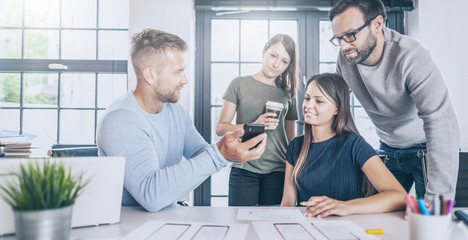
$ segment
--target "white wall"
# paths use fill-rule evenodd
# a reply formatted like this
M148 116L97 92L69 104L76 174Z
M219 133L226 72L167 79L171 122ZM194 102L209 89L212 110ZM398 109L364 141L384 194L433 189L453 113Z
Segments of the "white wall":
M457 114L461 130L461 147L462 151L468 151L468 68L466 59L468 56L468 29L463 18L467 13L468 5L468 0L453 0L449 1L431 0L416 0L416 10L407 14L407 31L408 35L412 36L422 43L431 53L434 60L438 66L444 77L454 106Z
M194 4L193 0L130 0L130 10L129 33L130 36L146 28L152 28L162 30L177 35L187 42L188 46L188 50L185 55L185 59L187 66L186 72L189 82L183 89L180 102L190 111L193 117L193 112L194 92L195 60L195 17ZM129 60L128 72L129 84L129 89L134 89L136 85L136 79L133 68Z

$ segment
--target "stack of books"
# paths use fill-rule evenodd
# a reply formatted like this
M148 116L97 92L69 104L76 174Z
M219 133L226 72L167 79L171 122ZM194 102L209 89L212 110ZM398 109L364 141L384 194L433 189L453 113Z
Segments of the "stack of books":
M22 158L26 158L30 156L31 152L31 143L29 142L22 142L20 143L10 143L4 144L3 151L4 156L5 158L9 157Z
M0 157L7 157L26 158L30 156L31 152L31 144L30 140L36 136L32 134L20 134L16 131L4 130L0 130Z

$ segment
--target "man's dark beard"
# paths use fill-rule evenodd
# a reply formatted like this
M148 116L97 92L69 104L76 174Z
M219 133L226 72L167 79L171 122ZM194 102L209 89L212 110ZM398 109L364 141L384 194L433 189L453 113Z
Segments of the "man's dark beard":
M349 63L354 64L360 64L366 60L370 55L372 53L376 46L376 37L371 33L369 33L366 40L365 46L364 48L360 50L356 48L350 49L346 51L342 51L345 57ZM352 50L356 51L357 55L356 57L351 59L346 56L346 52L354 51Z

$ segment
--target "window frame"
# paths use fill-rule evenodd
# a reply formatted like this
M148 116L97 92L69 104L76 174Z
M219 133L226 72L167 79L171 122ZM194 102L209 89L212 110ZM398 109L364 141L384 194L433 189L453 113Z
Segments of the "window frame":
M101 31L129 31L128 27L126 28L109 28L99 27L99 0L96 0L96 27L62 27L63 23L62 12L62 1L60 1L60 10L59 27L35 27L25 26L26 12L25 1L23 1L22 8L22 20L20 26L0 26L1 30L19 30L22 32L21 43L21 58L0 58L0 73L9 73L20 74L20 95L19 106L0 106L0 110L4 109L13 110L19 110L19 133L23 135L24 110L34 109L35 110L57 110L56 143L60 143L61 125L60 119L62 110L74 110L79 111L88 110L94 110L94 130L93 143L96 143L96 137L98 112L107 109L103 107L98 107L98 78L99 74L123 74L127 75L125 84L128 91L128 60L99 60L99 39ZM60 102L62 74L74 74L77 73L83 73L94 74L94 82L95 86L94 93L94 107L62 107ZM50 73L57 74L58 87L57 94L57 105L50 107L25 106L24 101L24 75L29 73L36 74L46 74ZM62 32L65 31L78 31L86 30L95 32L95 42L96 46L95 59L85 60L62 59ZM25 58L25 30L54 30L58 31L58 59L37 59ZM52 69L48 67L51 63L65 65L69 69Z
M307 12L303 11L287 12L272 12L264 11L233 14L229 14L217 16L216 12L207 10L196 10L196 59L200 60L196 62L195 87L195 100L194 122L195 126L207 143L211 143L211 109L217 105L211 103L211 63L220 61L211 61L211 20L216 19L230 19L253 20L298 20L298 40L297 44L299 49L303 52L308 51L308 47L305 43L306 31L308 21L307 16ZM210 177L196 189L194 193L194 205L199 206L211 206L211 197L226 197L224 196L211 195L211 177ZM306 54L299 53L299 61L298 70L299 74L298 79L302 79L302 73L306 72ZM240 64L244 62L240 58L237 62Z
M205 8L197 8L196 13L196 59L195 74L194 123L196 128L207 142L211 144L211 110L213 106L211 102L211 19L260 19L265 20L273 17L294 19L298 19L298 45L301 50L299 54L299 70L297 95L299 120L297 122L297 133L302 135L303 129L303 117L300 104L303 100L305 90L304 84L309 76L320 71L320 63L327 63L320 61L320 29L319 25L321 20L328 19L328 11L308 10L302 11L281 12L263 11L221 15L217 16L215 11L209 10ZM211 177L210 177L194 191L194 205L199 206L211 206ZM401 33L404 33L404 13L402 8L397 11L388 11L387 27L394 29ZM351 96L351 110L354 118L355 109L363 107L356 104L353 94ZM239 58L239 63L242 62Z

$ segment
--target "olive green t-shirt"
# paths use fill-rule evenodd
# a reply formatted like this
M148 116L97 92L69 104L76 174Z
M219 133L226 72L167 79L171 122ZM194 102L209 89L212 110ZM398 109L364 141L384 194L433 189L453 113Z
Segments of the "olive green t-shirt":
M285 171L286 152L288 143L285 128L285 120L297 120L297 106L295 97L291 98L290 93L275 86L269 85L256 80L251 76L242 76L232 80L223 97L226 100L237 105L237 110L236 124L240 124L251 123L258 119L261 114L265 113L265 105L267 101L272 101L281 103L285 106L279 116L279 124L275 130L266 130L268 137L265 151L260 159L251 161L245 163L233 162L232 167L240 168L254 173L265 174L277 171Z

